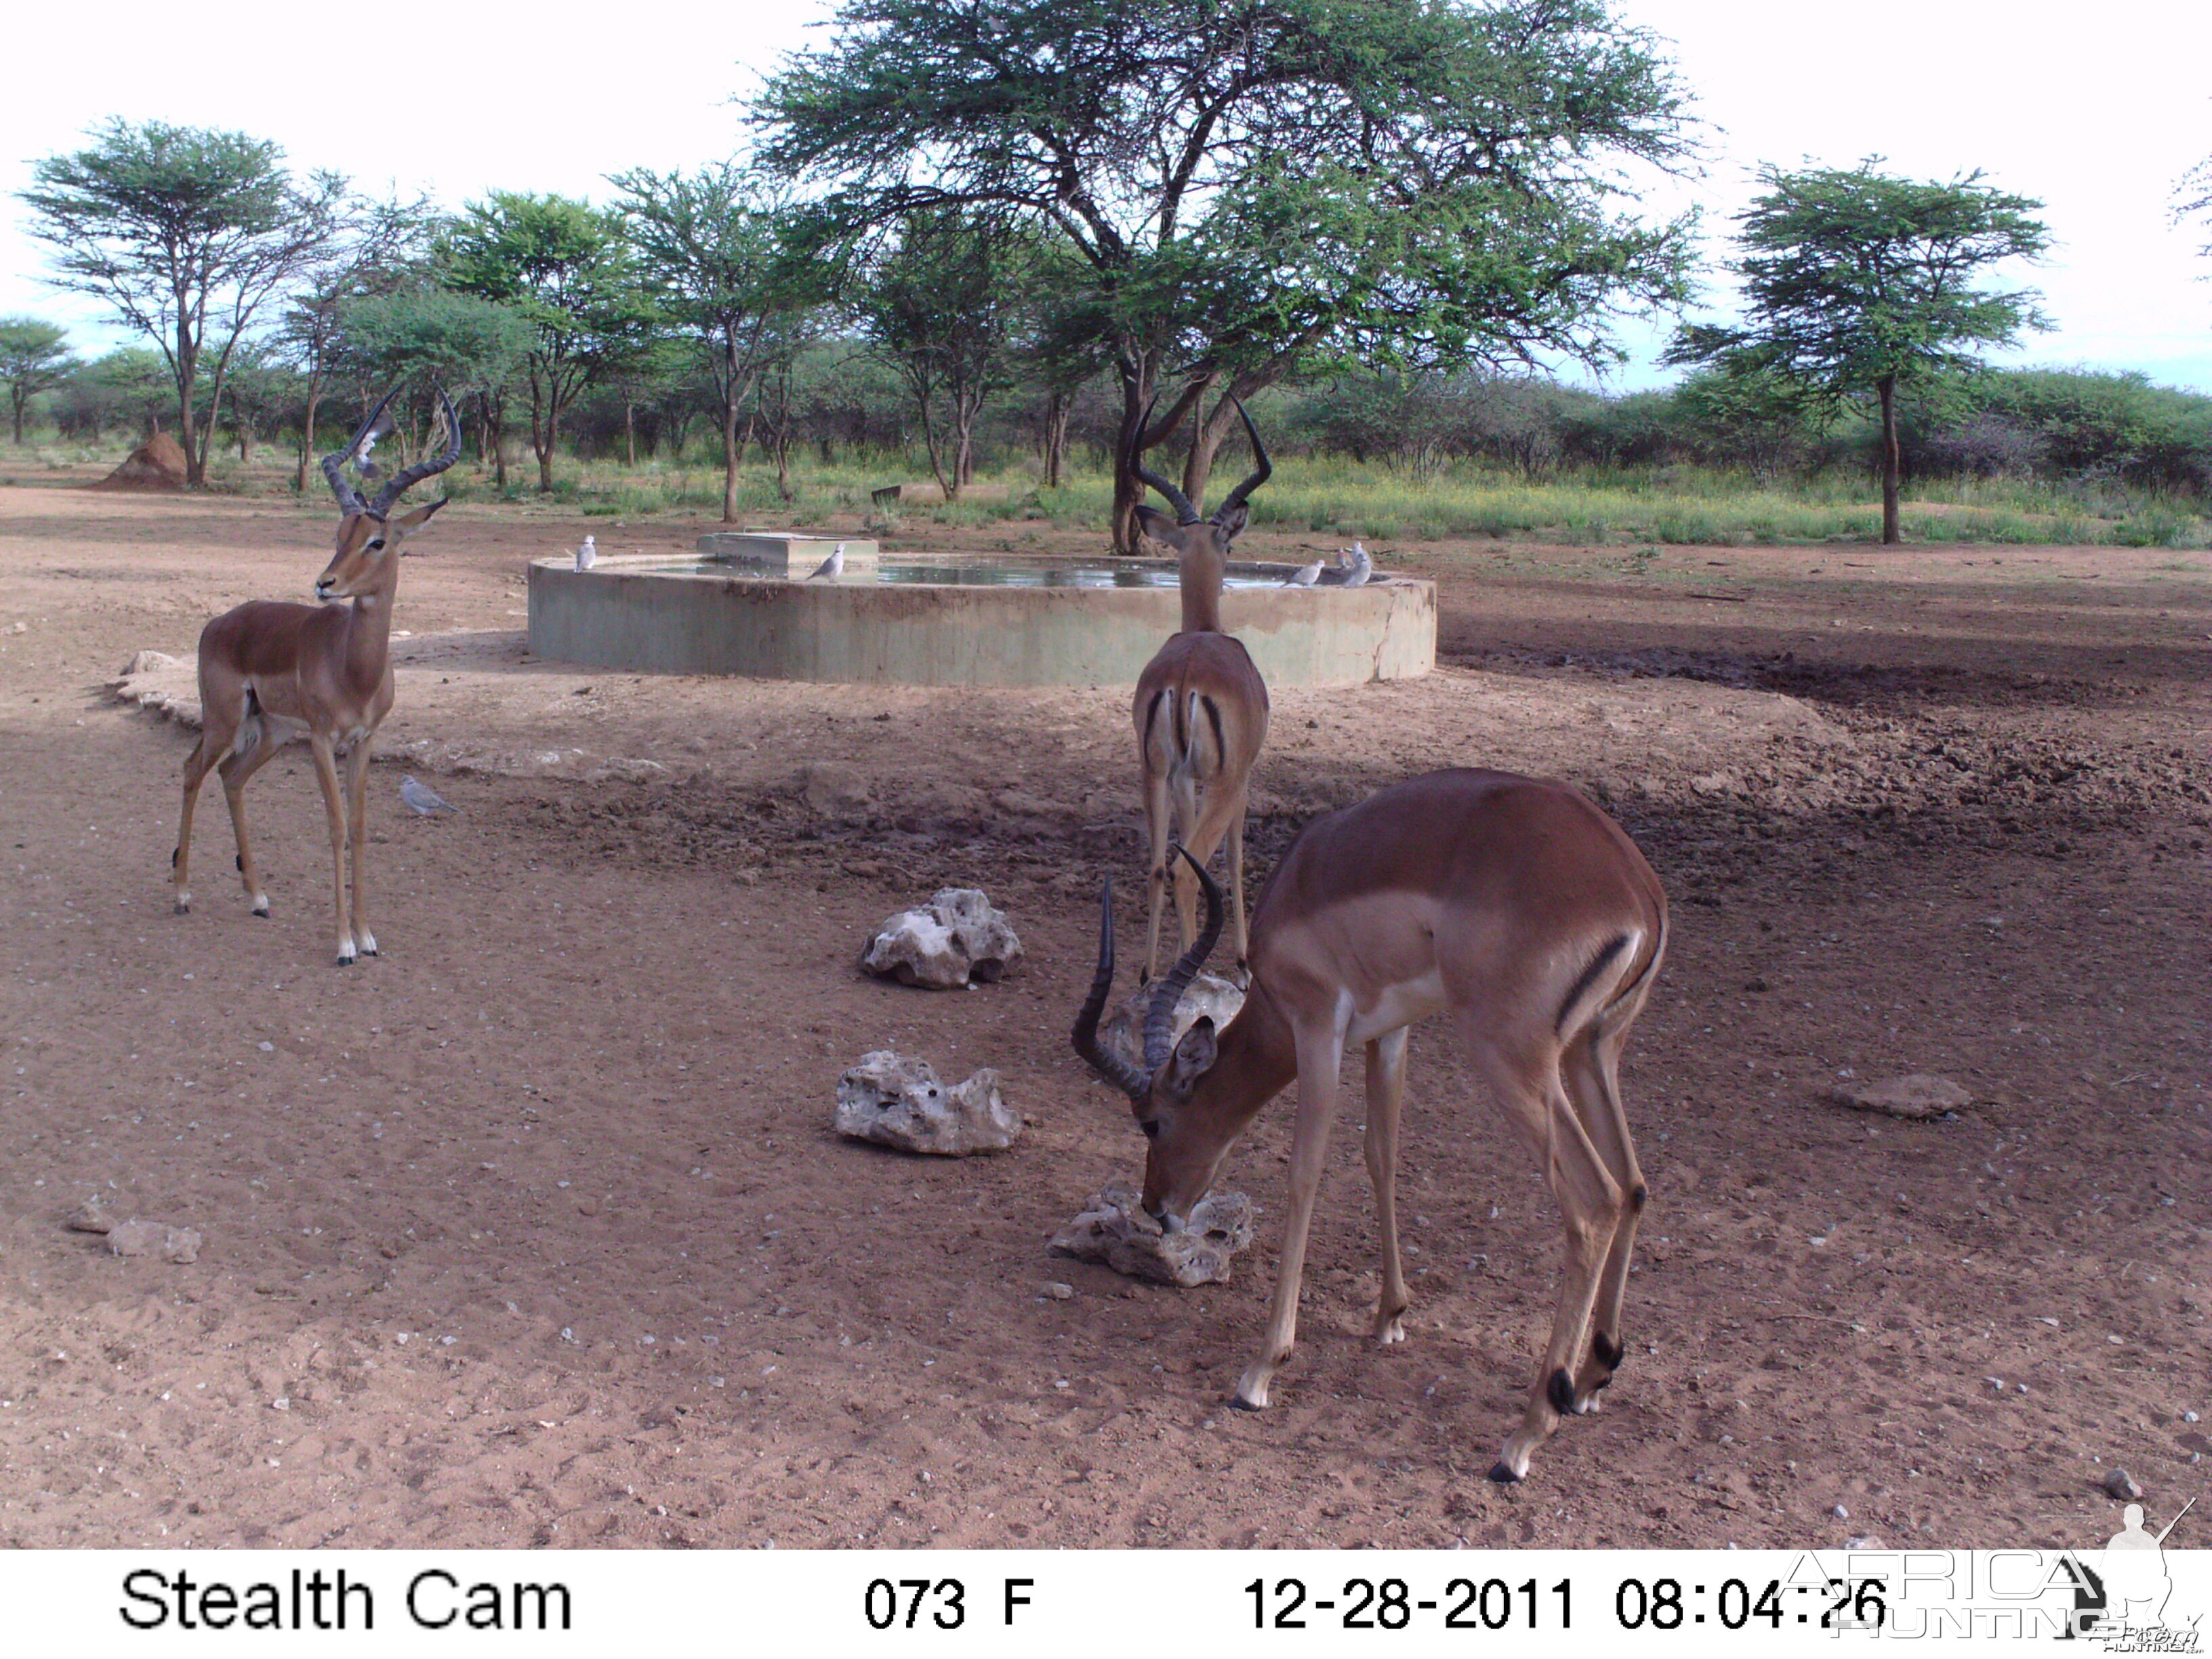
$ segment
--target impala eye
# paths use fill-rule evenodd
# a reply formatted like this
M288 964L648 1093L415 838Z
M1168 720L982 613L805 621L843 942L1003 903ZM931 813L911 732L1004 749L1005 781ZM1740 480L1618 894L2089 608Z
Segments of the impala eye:
M386 545L385 538L378 538L372 540L366 544L367 550L374 552L383 550Z

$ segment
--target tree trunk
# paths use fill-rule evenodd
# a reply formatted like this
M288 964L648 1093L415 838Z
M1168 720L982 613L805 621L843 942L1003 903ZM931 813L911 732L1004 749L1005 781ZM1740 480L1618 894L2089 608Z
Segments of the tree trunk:
M18 447L24 444L24 412L27 396L19 386L11 388L14 441Z
M322 392L319 378L311 380L306 404L300 456L295 483L295 493L304 494L307 489L310 467L314 459L315 436L318 410Z
M1245 400L1274 383L1276 372L1237 375L1209 415L1197 428L1185 467L1182 489L1194 504L1202 504L1210 479L1211 470L1223 442L1233 432L1240 430L1242 424L1231 398Z
M932 471L945 498L948 502L957 498L959 485L957 471L949 482L941 460L941 453L933 408L933 398L927 386L918 382L916 394L924 428L925 441Z
M1881 421L1883 515L1882 544L1895 545L1901 544L1899 502L1901 461L1895 414L1895 376L1887 374L1878 381Z
M634 399L625 398L625 465L633 470L636 465L636 447Z
M1055 389L1048 393L1045 422L1045 449L1046 483L1048 488L1057 489L1062 486L1066 433L1070 400L1064 392Z
M743 447L738 435L738 411L744 398L738 371L735 338L726 334L721 429L724 473L721 523L736 524L738 471Z

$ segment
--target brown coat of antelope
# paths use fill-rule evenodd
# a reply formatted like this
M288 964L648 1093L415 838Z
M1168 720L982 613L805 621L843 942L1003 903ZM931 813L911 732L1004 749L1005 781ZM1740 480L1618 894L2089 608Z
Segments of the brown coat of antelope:
M1248 497L1271 476L1271 465L1256 429L1240 402L1237 406L1254 449L1255 470L1206 520L1178 488L1145 467L1133 445L1128 458L1130 471L1176 508L1176 520L1146 504L1136 509L1145 535L1177 554L1182 627L1145 667L1132 702L1149 835L1150 915L1143 979L1149 981L1157 969L1161 915L1172 876L1182 948L1196 937L1198 885L1194 875L1171 867L1170 847L1180 843L1203 866L1225 838L1237 969L1245 970L1248 951L1243 877L1243 834L1251 770L1264 744L1269 716L1267 689L1243 645L1221 628L1221 596L1231 544L1249 522Z
M407 489L452 465L460 454L460 428L452 403L439 394L448 439L445 450L397 473L367 502L343 473L346 461L361 461L379 433L391 396L379 404L344 451L325 457L321 466L342 510L333 556L314 585L318 605L252 600L207 623L198 641L198 675L203 721L200 739L185 763L179 838L172 860L175 911L188 912L190 849L195 803L209 770L221 774L237 844L237 866L255 916L268 917L270 908L249 843L244 805L245 785L287 742L303 735L309 742L325 807L333 858L337 960L341 967L380 950L367 921L364 873L366 776L374 732L392 707L395 686L387 651L402 544L445 503L441 497L395 520L387 515ZM343 793L336 769L336 750L346 748ZM348 886L348 841L351 850L351 886Z
M1295 1080L1297 1091L1288 1203L1275 1287L1261 1350L1237 1384L1235 1404L1266 1407L1273 1372L1291 1353L1304 1254L1347 1047L1365 1046L1367 1164L1376 1196L1382 1277L1373 1335L1384 1345L1402 1340L1409 1297L1400 1261L1394 1189L1408 1025L1437 1012L1449 1015L1469 1058L1539 1164L1562 1214L1566 1246L1561 1297L1529 1404L1491 1474L1503 1482L1525 1476L1532 1452L1570 1413L1591 1411L1623 1358L1622 1305L1639 1216L1647 1197L1617 1084L1618 1057L1665 955L1668 911L1658 879L1625 831L1566 784L1489 771L1450 769L1406 781L1308 825L1270 876L1254 908L1249 992L1239 1013L1219 1032L1203 1018L1170 1047L1174 1008L1221 933L1220 890L1201 870L1208 909L1205 932L1156 988L1144 1028L1144 1065L1134 1067L1098 1042L1097 1026L1115 974L1111 887L1105 892L1097 973L1073 1033L1077 1054L1129 1097L1148 1146L1142 1205L1164 1228L1179 1231L1237 1138L1274 1095Z

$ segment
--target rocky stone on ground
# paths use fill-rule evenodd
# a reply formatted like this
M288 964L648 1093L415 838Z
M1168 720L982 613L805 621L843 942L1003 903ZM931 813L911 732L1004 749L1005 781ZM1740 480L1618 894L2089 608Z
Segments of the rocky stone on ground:
M96 1193L87 1197L64 1217L64 1224L69 1230L102 1235L109 1233L115 1224L106 1211L100 1196Z
M168 1262L187 1264L197 1261L203 1237L197 1230L175 1228L136 1218L112 1225L106 1233L110 1251L117 1256L133 1257L159 1253Z
M2124 1468L2115 1467L2107 1474L2103 1483L2104 1491L2117 1501L2133 1501L2141 1499L2144 1494L2142 1488Z
M1178 1001L1170 1042L1179 1039L1200 1017L1212 1018L1217 1030L1224 1028L1241 1008L1245 993L1225 978L1201 970ZM1150 988L1139 988L1101 1024L1100 1039L1103 1045L1141 1069L1143 1063L1142 1030L1152 999Z
M1088 1201L1083 1212L1051 1238L1050 1249L1055 1253L1103 1264L1124 1275L1185 1288L1228 1280L1232 1258L1251 1243L1255 1206L1247 1195L1229 1192L1212 1193L1195 1205L1182 1231L1169 1233L1143 1211L1138 1189L1124 1178L1114 1177Z
M926 907L898 912L880 926L866 947L860 964L866 972L906 984L935 989L953 989L994 981L1017 969L1024 957L1020 940L1004 916L980 890L945 889L936 893Z
M840 1079L833 1123L838 1133L918 1153L956 1157L1005 1150L1021 1133L1023 1120L1001 1097L997 1072L984 1067L957 1085L944 1085L927 1062L884 1050L867 1054Z
M1825 1095L1830 1103L1863 1111L1875 1112L1905 1120L1928 1120L1972 1105L1973 1096L1960 1084L1939 1075L1915 1073L1869 1083L1832 1086Z

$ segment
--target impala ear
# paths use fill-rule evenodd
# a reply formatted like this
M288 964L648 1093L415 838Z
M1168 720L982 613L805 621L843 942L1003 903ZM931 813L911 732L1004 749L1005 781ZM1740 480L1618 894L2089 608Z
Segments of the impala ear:
M1218 1053L1215 1028L1210 1017L1200 1016L1176 1042L1167 1068L1166 1086L1172 1097L1187 1101L1204 1076L1214 1065Z
M427 523L436 512L447 503L449 498L441 496L392 520L390 524L390 532L403 536L410 534Z
M1249 521L1250 514L1248 506L1239 504L1215 515L1212 521L1221 533L1224 543L1231 541L1246 529Z
M1170 548L1176 545L1171 533L1177 526L1176 520L1171 516L1148 505L1139 504L1134 509L1141 532L1152 539Z

